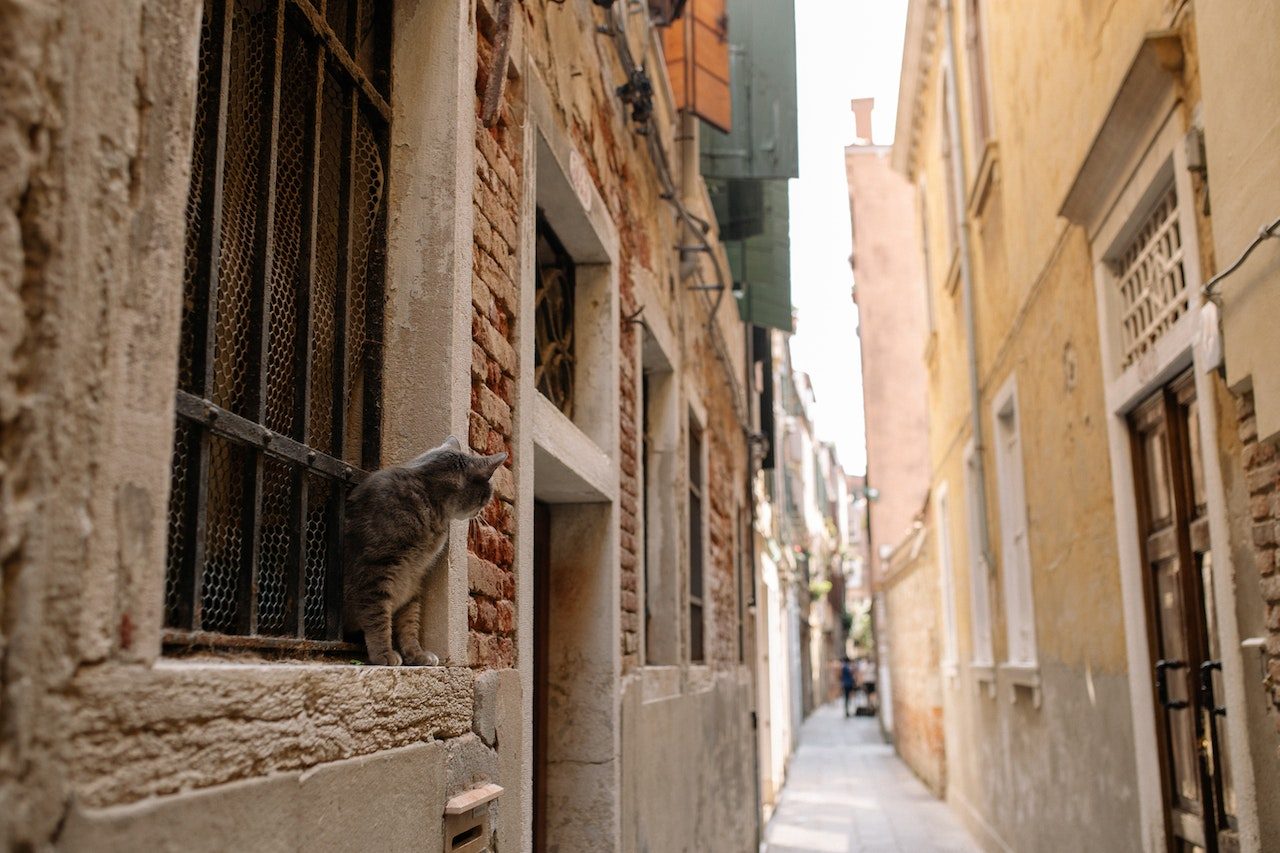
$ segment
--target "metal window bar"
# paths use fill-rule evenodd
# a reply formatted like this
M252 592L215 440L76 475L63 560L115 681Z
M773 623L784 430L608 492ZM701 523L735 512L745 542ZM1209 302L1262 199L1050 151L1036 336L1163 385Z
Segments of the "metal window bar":
M380 451L382 297L385 248L390 22L388 5L374 0L206 0L202 27L187 240L165 595L166 644L343 651L341 616L341 531L346 492L378 463Z

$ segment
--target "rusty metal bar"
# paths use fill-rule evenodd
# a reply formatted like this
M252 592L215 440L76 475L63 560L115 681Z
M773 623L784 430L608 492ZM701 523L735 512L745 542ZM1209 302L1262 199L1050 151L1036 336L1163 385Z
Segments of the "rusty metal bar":
M482 122L485 127L492 127L497 121L501 98L507 74L511 31L511 12L514 0L498 0L496 15L492 62L490 67L484 95L482 111Z
M355 483L367 476L366 472L330 455L319 452L286 436L183 391L178 391L176 401L176 409L179 415L204 427L207 431L238 442L262 449L273 456L306 468L331 479Z
M226 119L228 110L234 0L212 0L207 11L214 18L221 12L221 26L215 30L214 46L220 57L215 94L217 113L213 143L214 155L209 213L205 230L200 239L199 250L204 267L197 285L197 294L203 294L204 302L197 307L197 316L203 319L197 326L197 339L193 354L193 374L200 377L196 384L211 396L213 385L214 351L225 175ZM190 596L190 627L198 631L202 622L203 573L206 556L207 509L210 456L210 437L201 430L197 444L195 480L187 506L186 523L193 525L191 554L183 566L190 571L190 579L183 583Z
M193 650L203 647L214 649L224 648L253 649L362 655L364 649L357 644L340 641L318 640L284 637L262 636L245 636L213 632L166 629L162 635L162 642L166 647Z
M358 122L358 100L353 91L344 94L345 115L340 174L337 264L335 287L333 388L332 433L334 454L345 459L346 399L349 379L347 373L353 227L352 204L352 183L355 175L356 137Z
M325 608L325 639L332 641L341 640L343 628L342 623L342 531L345 521L345 507L347 492L339 484L335 484L330 510L332 517L327 529L328 541L324 588Z
M346 79L372 107L385 124L391 122L391 108L388 102L376 89L342 42L332 30L321 14L313 8L304 0L288 0L289 7L297 12L316 38L322 40L330 57Z
M290 521L292 531L291 550L287 561L293 572L292 582L286 585L286 610L284 624L290 626L293 636L305 637L307 519L309 507L309 477L304 469L294 469L294 493L297 497L291 510Z
M380 207L370 234L369 261L366 276L364 317L365 321L363 364L363 414L361 466L370 471L381 467L381 418L384 317L385 259L386 232L389 206L388 193L385 182ZM389 171L389 139L378 139L378 149L385 173Z
M265 180L259 185L259 198L255 201L262 215L255 218L253 298L255 309L251 314L251 365L257 368L255 396L251 409L257 422L265 423L268 391L270 319L273 297L272 273L274 262L274 237L278 173L280 125L280 101L282 85L285 13L285 0L276 0L274 35L269 42L271 78L262 95L268 120L264 129L266 156ZM250 455L250 493L245 500L243 525L248 534L248 544L237 582L237 628L241 633L254 634L258 633L259 576L261 563L264 477L264 457L256 448Z

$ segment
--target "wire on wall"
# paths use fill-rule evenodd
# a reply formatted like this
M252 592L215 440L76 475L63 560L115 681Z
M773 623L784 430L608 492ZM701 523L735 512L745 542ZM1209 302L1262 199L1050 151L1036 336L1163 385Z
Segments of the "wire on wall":
M662 198L672 205L679 220L692 235L697 245L681 247L681 251L693 250L703 252L711 259L718 281L712 284L701 283L688 289L699 292L708 313L705 327L732 393L734 412L742 433L750 441L753 434L742 390L737 380L717 319L727 284L731 280L707 235L710 229L710 223L692 213L685 205L673 177L669 157L661 145L652 113L652 85L646 69L634 58L626 37L626 12L615 5L607 11L609 25L600 28L600 32L611 37L627 81L616 92L631 108L631 119L637 126L635 132L644 138L659 179ZM643 17L645 41L649 38L652 26L646 13Z

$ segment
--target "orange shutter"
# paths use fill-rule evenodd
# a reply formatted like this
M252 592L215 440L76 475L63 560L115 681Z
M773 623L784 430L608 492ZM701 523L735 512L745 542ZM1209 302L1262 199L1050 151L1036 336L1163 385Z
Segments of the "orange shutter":
M664 50L677 108L689 111L727 133L732 127L729 62L728 23L724 0L689 0L685 15L670 24L663 32Z

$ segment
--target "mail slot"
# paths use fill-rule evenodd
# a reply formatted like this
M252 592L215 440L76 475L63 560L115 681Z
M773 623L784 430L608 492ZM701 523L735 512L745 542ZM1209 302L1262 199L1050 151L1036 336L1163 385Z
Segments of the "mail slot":
M501 786L490 783L464 792L452 798L446 803L444 820L445 836L445 848L448 853L488 853L491 834L491 804L504 790Z

